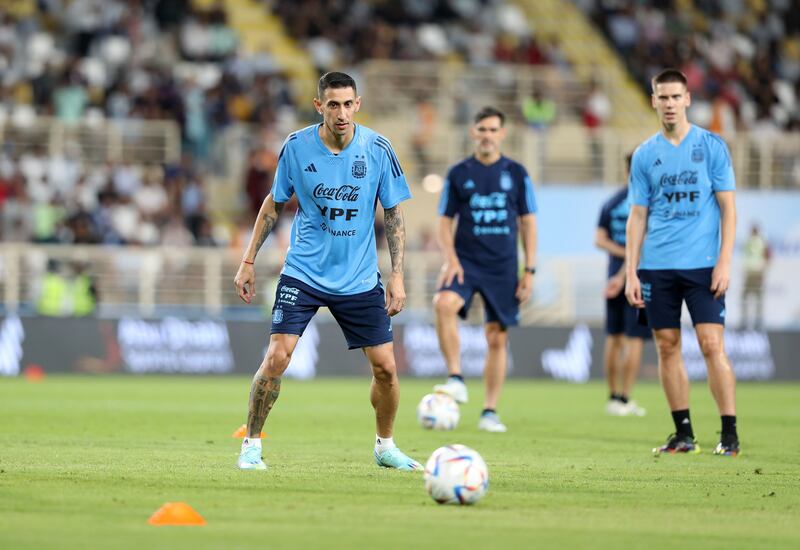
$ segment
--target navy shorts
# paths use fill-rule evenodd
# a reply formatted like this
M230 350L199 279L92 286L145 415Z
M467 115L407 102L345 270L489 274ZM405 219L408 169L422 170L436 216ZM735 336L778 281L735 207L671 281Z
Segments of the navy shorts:
M272 314L271 334L287 334L302 335L307 325L320 307L328 307L341 328L350 349L354 349L384 344L393 341L391 321L386 311L384 292L380 279L372 290L354 295L332 295L316 289L297 279L281 274L278 284Z
M509 270L503 273L492 273L463 261L462 266L464 270L464 283L460 284L455 278L451 285L440 287L440 292L445 290L455 292L464 299L464 304L459 313L460 318L466 318L475 292L480 294L484 302L485 308L485 322L498 322L503 328L518 325L519 319L519 303L515 295L518 282L516 270Z
M640 323L638 317L638 310L630 305L627 301L624 292L620 292L620 295L614 298L606 300L606 333L610 335L616 335L623 334L628 337L635 338L649 339L652 335L650 328L644 323Z
M683 301L685 301L694 325L702 323L711 323L724 325L725 317L725 297L715 298L710 289L713 267L687 270L639 270L639 274L648 322L652 329L679 328Z

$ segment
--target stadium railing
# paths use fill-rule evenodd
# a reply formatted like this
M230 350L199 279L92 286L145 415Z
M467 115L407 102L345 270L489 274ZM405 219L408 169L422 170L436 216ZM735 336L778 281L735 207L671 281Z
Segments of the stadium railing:
M4 311L35 314L42 283L48 264L56 263L63 278L70 280L73 266L80 264L94 281L99 295L97 315L112 317L131 314L148 317L175 315L191 317L206 316L221 316L234 319L268 315L283 260L282 253L271 249L262 251L257 260L257 304L248 307L241 303L234 291L233 282L241 251L225 248L203 248L68 246L0 243L0 291ZM541 288L533 302L523 309L522 323L568 324L574 320L576 294L571 287L581 266L560 260L542 263L537 281ZM406 286L409 314L422 319L431 318L431 304L441 263L439 252L411 252L406 253ZM389 255L382 251L380 261L383 271L388 272L390 265ZM480 318L480 308L472 308L476 320ZM603 265L601 261L594 272L602 272Z
M190 318L267 319L271 310L284 253L267 244L256 260L257 301L248 307L235 295L233 281L242 252L231 248L185 248L121 246L116 247L21 244L2 243L0 247L0 291L3 312L35 315L43 278L49 264L58 263L64 277L69 280L73 268L79 264L94 281L99 294L99 304L95 314L106 319L127 316L161 318L171 316ZM603 319L606 257L599 253L595 255L543 256L538 261L533 297L520 309L521 325L570 326L582 321L599 327ZM428 322L432 320L432 301L442 261L439 251L412 251L405 253L407 304L404 318ZM769 322L775 327L797 326L797 298L782 291L800 267L800 259L791 256L776 258L770 268L771 279L765 297L769 305ZM738 319L740 297L744 283L742 259L735 255L729 292L729 312ZM468 321L479 325L483 318L483 308L472 306ZM379 264L384 274L390 271L390 258L384 249L379 254ZM481 303L477 295L474 303Z
M32 117L28 119L0 121L0 142L17 154L23 154L28 151L43 150L48 156L72 155L86 163L127 162L137 164L154 164L179 162L181 154L181 138L179 125L171 120L115 119L86 120L76 123L68 123L52 117Z

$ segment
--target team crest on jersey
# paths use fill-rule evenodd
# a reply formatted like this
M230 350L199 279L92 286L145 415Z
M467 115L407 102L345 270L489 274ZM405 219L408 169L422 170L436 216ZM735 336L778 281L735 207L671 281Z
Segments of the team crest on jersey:
M273 311L272 322L275 324L279 324L282 322L283 318L283 310L281 309L276 309Z
M365 161L361 160L357 160L353 162L352 169L352 177L360 179L365 177L367 173L367 166Z
M513 186L513 182L511 177L508 172L504 172L501 174L500 185L501 189L505 191L510 191Z
M691 160L696 163L701 163L704 159L704 154L702 146L697 146L693 148L691 156Z

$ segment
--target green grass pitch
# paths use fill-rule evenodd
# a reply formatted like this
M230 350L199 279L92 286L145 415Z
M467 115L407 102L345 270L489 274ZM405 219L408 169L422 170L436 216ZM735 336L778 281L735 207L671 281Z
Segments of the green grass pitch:
M395 437L402 449L423 462L437 446L459 442L479 450L490 468L490 489L486 497L474 507L439 506L425 494L421 474L378 469L372 458L374 424L368 397L368 379L323 379L307 382L287 380L266 427L268 472L240 472L234 467L240 443L230 435L244 420L250 380L244 378L128 377L52 377L38 384L19 379L0 379L0 548L407 548L621 548L625 547L800 548L800 386L788 384L739 384L738 398L743 455L734 459L710 455L720 426L706 386L693 386L693 420L703 454L653 458L649 450L664 440L672 426L659 385L645 382L637 387L638 401L649 410L645 418L607 418L603 413L605 390L603 384L571 385L545 381L509 381L500 410L510 430L508 434L488 434L476 431L481 391L480 381L469 382L472 402L462 407L461 426L454 432L429 432L417 427L414 408L433 381L403 379ZM166 501L186 501L207 519L204 527L153 527L145 520Z

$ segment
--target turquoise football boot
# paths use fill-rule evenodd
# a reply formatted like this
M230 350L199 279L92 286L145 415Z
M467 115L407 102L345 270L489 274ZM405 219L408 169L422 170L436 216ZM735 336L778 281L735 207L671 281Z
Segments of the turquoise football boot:
M267 465L263 460L261 454L261 448L254 446L248 446L242 450L237 463L238 467L243 470L267 470Z
M392 468L405 471L422 470L422 466L420 463L406 455L395 446L380 453L376 450L374 453L376 463L381 467Z

